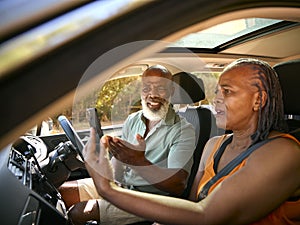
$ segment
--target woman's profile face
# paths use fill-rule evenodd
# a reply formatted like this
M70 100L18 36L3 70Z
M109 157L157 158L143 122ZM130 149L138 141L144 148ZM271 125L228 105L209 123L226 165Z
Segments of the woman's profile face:
M257 126L258 114L254 109L257 104L257 98L259 95L259 91L255 84L259 83L256 72L250 66L242 65L244 66L239 66L226 71L222 74L219 80L216 92L216 96L214 101L216 113L216 118L217 126L224 129L229 130L241 130L248 129L251 127Z

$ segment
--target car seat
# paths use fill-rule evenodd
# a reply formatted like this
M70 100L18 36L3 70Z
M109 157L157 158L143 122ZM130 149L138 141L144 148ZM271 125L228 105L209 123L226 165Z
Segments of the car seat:
M196 147L193 156L194 161L189 178L187 184L186 188L182 196L183 198L187 198L190 192L196 173L197 173L203 149L206 143L210 137L215 136L218 132L215 122L215 118L212 114L211 110L201 105L197 106L191 105L205 99L205 92L204 85L202 79L198 78L193 74L185 72L180 72L173 75L173 79L176 84L174 94L171 100L172 104L183 104L188 106L179 109L178 114L185 118L190 123L194 126L195 131L196 135Z
M299 102L300 92L299 86L300 82L300 76L298 76L300 69L300 59L295 59L297 60L292 60L285 62L277 64L273 67L277 74L281 85L283 95L284 111L289 130L289 133L296 137L299 141L300 135L300 106Z

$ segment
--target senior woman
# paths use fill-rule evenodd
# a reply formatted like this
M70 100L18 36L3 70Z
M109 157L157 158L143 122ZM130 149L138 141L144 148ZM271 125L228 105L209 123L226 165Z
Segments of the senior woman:
M86 165L99 193L107 200L119 207L129 212L153 221L166 224L300 224L300 151L299 142L290 135L285 133L282 96L280 85L275 71L266 63L260 60L247 58L234 61L225 69L220 77L216 91L215 106L217 125L221 128L232 131L232 134L211 138L206 144L199 168L190 196L190 200L161 196L122 189L113 182L113 174L108 157L111 139L107 137L102 137L100 156L95 153L95 132L91 129L91 137L84 150ZM199 198L201 190L209 180L239 155L255 144L267 139L271 140L259 147L225 176L212 185L204 199ZM135 149L139 149L145 143L142 138ZM118 139L113 140L119 144L126 145L129 144ZM215 153L221 151L220 157L215 158Z

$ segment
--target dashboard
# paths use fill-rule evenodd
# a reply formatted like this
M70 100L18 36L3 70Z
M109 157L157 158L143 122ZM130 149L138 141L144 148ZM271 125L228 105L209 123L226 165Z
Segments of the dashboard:
M40 138L33 136L23 136L15 143L8 146L0 152L0 188L1 208L0 212L1 224L7 224L11 225L16 224L20 225L57 224L68 224L68 219L64 202L56 188L48 179L40 165L43 161L47 162L48 150L46 145Z
M5 147L0 153L0 200L1 209L0 211L1 225L63 225L71 224L68 218L65 204L60 194L57 189L61 184L67 180L74 180L89 177L82 161L78 160L78 154L65 134L52 134L48 136L42 136L26 135L22 136L12 144ZM106 134L112 134L116 135L121 133L122 128L118 126L116 127L109 127L102 131ZM89 130L83 130L78 133L79 137L85 144L89 136Z

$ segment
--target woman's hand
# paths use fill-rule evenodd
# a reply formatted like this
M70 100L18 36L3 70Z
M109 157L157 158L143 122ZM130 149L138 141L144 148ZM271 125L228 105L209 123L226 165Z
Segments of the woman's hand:
M87 170L94 181L96 187L100 195L104 195L105 190L111 186L110 183L114 180L113 171L108 152L107 145L107 141L108 137L104 136L101 138L100 143L96 143L96 139L95 130L91 127L90 134L90 138L83 150L83 154ZM100 153L96 149L97 145L100 145Z

